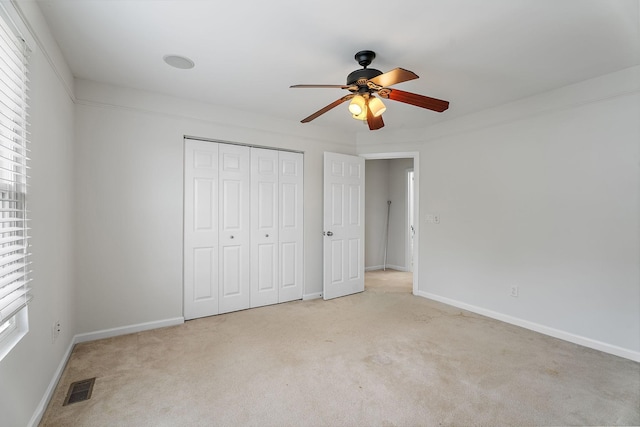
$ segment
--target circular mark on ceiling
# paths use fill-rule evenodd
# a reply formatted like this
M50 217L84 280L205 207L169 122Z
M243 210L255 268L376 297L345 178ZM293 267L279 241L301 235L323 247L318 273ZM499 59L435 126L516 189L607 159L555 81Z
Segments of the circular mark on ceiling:
M163 58L166 63L171 66L175 68L184 69L190 69L194 67L195 63L190 59L183 56L175 55L165 55Z

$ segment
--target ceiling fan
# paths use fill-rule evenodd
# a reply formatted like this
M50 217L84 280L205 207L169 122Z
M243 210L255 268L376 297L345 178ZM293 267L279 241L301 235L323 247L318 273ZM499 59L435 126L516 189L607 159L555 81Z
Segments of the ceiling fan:
M368 50L364 50L355 54L355 59L363 68L352 72L347 77L346 85L303 84L290 86L290 88L336 88L345 89L351 92L300 121L303 123L307 123L343 103L350 100L349 109L354 119L366 120L370 130L377 130L385 125L381 114L387 109L379 98L389 99L409 104L438 112L442 112L448 109L450 102L409 92L389 88L389 86L418 78L419 76L412 72L402 68L397 68L385 73L375 69L367 68L375 58L375 52ZM373 96L377 94L380 98Z

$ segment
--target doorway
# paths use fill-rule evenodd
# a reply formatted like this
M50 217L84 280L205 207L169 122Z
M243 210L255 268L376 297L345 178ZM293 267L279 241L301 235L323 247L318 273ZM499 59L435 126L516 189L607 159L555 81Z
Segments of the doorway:
M419 156L417 152L361 154L366 159L365 214L365 288L369 277L372 287L378 286L372 281L386 278L402 281L406 284L411 283L410 291L415 295L418 291L419 275L419 207Z

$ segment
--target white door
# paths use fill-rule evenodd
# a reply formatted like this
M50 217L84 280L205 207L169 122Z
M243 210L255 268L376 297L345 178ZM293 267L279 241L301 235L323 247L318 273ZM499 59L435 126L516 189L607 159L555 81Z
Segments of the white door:
M218 187L218 145L201 141L185 140L184 173L185 173L184 190L184 318L189 319L218 314Z
M250 231L249 209L250 205L250 175L249 171L250 163L250 147L225 144L219 144L219 298L219 313L223 313L250 308L250 285L249 281L250 261L249 253Z
M279 152L279 255L280 259L279 290L278 302L284 302L301 299L303 292L303 267L304 263L303 256L303 157L302 153Z
M265 149L251 148L251 288L251 307L255 307L278 303L279 264L278 228L278 187L278 151Z
M325 300L364 291L364 170L364 158L334 153L324 152L324 258L323 296Z

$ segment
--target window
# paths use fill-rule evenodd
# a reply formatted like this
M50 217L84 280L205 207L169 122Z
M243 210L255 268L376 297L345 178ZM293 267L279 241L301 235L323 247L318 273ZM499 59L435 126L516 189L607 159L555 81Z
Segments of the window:
M27 103L27 55L28 49L23 39L19 36L7 13L0 7L0 361L13 348L28 331L28 310L27 305L31 298L29 286L30 276L28 222L26 205L27 185L27 144L28 140Z

